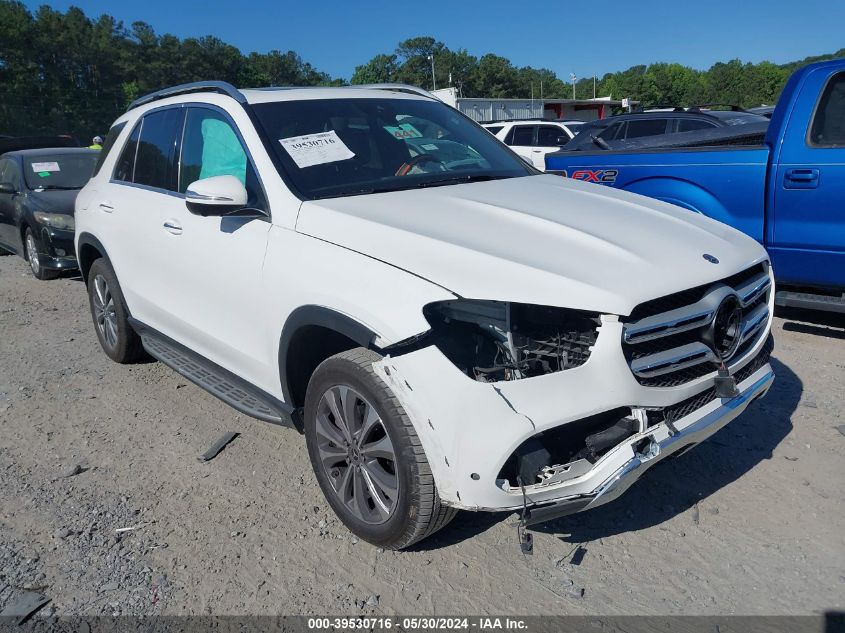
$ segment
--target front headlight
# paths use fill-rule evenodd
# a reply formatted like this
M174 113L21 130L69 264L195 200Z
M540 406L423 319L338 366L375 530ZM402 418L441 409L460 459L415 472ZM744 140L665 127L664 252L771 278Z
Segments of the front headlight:
M59 214L37 211L33 213L34 218L40 223L53 228L64 230L73 231L75 228L75 222L73 216L65 214Z
M556 307L504 302L461 299L430 304L424 307L424 316L431 326L429 331L411 343L415 349L433 344L456 366L473 379L483 382L521 379L565 370L580 366L586 362L595 343L600 322L599 314Z

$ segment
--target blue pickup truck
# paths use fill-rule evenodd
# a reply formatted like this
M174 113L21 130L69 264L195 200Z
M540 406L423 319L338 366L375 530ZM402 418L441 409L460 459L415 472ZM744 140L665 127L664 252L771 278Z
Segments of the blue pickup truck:
M546 155L546 171L573 178L603 184L667 201L727 223L755 238L769 250L778 284L777 304L845 312L845 59L810 64L796 71L788 80L768 126L753 144L746 138L738 145L678 146L677 135L665 136L671 147L644 146L588 151L561 152Z

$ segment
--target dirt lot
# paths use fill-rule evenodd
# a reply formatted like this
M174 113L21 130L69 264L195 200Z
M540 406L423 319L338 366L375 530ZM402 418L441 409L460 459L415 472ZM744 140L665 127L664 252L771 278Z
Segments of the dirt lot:
M845 330L841 321L806 323L807 313L776 319L775 386L766 398L699 448L654 468L624 496L606 507L544 525L535 535L535 555L520 554L513 515L466 514L412 552L392 553L355 540L330 513L311 472L302 438L296 432L241 416L159 363L117 366L100 351L89 316L84 286L77 277L37 282L19 257L1 257L0 272L0 610L23 588L36 588L53 599L47 611L62 614L547 614L803 614L845 608L845 437L836 427L845 425ZM203 464L195 458L227 430L242 434L214 460Z

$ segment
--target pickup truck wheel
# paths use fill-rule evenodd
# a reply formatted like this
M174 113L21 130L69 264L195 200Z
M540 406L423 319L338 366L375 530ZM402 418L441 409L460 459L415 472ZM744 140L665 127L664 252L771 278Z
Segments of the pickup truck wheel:
M305 407L305 433L310 459L319 484L334 512L353 533L372 544L395 550L403 549L428 536L448 523L458 511L441 504L423 448L408 416L392 392L374 372L371 365L382 358L370 349L356 348L331 357L318 366L308 384Z
M105 259L97 259L90 268L88 279L89 304L97 335L104 352L114 361L123 364L132 362L143 357L144 353L140 338L128 322L129 313L117 279L110 264Z
M40 261L39 252L39 245L31 229L27 228L25 232L24 241L25 252L26 258L30 266L31 271L36 278L40 280L47 280L55 278L58 274L57 272L52 270L43 268Z

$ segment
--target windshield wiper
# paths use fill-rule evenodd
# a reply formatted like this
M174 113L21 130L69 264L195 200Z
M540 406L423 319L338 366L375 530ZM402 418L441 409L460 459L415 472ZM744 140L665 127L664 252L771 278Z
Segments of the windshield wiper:
M423 188L455 184L459 184L511 178L513 176L481 174L469 175L456 176L430 181L422 182L416 185L417 188Z

